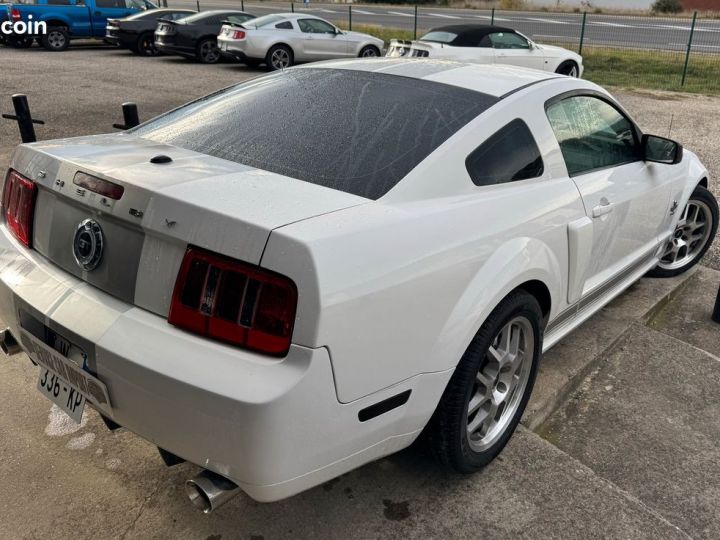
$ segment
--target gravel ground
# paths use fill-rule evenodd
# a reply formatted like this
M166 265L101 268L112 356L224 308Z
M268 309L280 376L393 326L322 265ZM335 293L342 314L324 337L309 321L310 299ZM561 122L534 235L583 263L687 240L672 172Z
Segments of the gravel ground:
M60 54L47 52L37 48L29 50L0 49L3 67L0 77L0 110L10 113L11 106L9 96L14 93L27 93L33 114L48 123L37 127L38 139L47 139L112 131L112 123L121 121L120 103L134 100L139 106L141 119L145 119L215 90L263 73L237 64L225 63L209 67L176 57L140 58L124 51L98 46L90 41ZM637 91L617 89L614 93L632 114L646 132L673 137L698 154L711 173L711 188L718 197L720 192L715 178L720 174L720 125L716 122L720 109L720 98L656 91ZM0 121L0 168L4 168L18 139L16 127L11 121ZM704 264L720 270L720 243L716 242L706 256Z

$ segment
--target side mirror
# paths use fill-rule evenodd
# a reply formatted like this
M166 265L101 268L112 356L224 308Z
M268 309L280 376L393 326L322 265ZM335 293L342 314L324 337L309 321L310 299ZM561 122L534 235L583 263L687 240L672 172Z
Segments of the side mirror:
M642 137L642 143L644 158L645 161L667 164L677 164L681 162L683 157L683 148L681 144L669 139L657 136L644 134Z

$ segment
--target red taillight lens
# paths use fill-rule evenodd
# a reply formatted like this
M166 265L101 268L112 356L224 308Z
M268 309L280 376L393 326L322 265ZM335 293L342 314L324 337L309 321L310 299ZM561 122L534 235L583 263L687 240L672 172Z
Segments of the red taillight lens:
M17 9L13 9L11 10L11 14L10 16L12 21L16 22L20 20L21 20L21 14L19 10Z
M31 248L32 232L32 225L34 213L34 208L37 186L30 180L12 170L7 173L3 195L3 211L7 225L17 239L27 246Z
M183 329L270 355L284 356L289 349L297 304L297 290L295 284L287 277L191 246L186 252L175 284L168 322Z
M241 40L239 39L244 39L246 34L245 31L239 30L235 30L237 31L234 31L231 37L234 39Z

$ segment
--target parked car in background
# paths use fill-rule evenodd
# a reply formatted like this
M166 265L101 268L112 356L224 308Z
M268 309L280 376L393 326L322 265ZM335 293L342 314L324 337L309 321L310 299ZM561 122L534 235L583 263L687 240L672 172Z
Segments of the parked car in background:
M255 66L263 63L271 70L286 68L298 63L341 58L362 57L376 57L382 54L384 41L363 33L342 30L324 19L305 14L295 13L270 14L241 24L227 24L223 26L218 39L218 44L222 54L251 66Z
M0 230L0 319L10 326L0 336L3 351L24 350L39 367L39 391L79 422L88 402L112 425L124 427L158 445L169 464L186 460L205 469L186 484L192 502L209 512L241 489L257 500L272 501L298 493L407 446L422 435L440 462L466 474L481 469L499 454L518 425L533 388L541 355L647 272L666 277L688 270L702 258L718 231L718 203L707 189L709 175L697 156L674 141L645 133L607 91L587 81L535 70L449 61L380 58L330 61L288 69L213 93L125 132L18 145L4 184Z
M196 11L185 9L162 8L140 12L122 19L109 19L106 28L105 42L128 49L134 53L145 56L155 56L158 52L156 47L154 34L159 19L170 21L178 20L196 13Z
M549 71L574 77L581 77L584 69L581 55L563 48L555 46L537 44L522 34L510 28L477 24L464 24L439 27L431 30L417 41L391 40L386 56L393 57L428 57L438 59L450 59L469 62L504 64Z
M158 51L167 54L173 54L194 59L203 63L216 63L222 58L217 43L217 37L225 20L238 25L254 18L254 16L242 11L234 10L213 10L201 12L178 20L159 20L155 33L155 46Z
M9 4L8 8L11 20L16 21L22 20L28 22L30 15L33 22L46 22L47 32L43 35L31 36L27 39L37 39L44 48L51 51L61 51L67 49L72 39L87 38L104 38L106 31L106 26L108 18L117 18L129 16L140 11L155 9L157 6L148 0L30 0L26 2Z

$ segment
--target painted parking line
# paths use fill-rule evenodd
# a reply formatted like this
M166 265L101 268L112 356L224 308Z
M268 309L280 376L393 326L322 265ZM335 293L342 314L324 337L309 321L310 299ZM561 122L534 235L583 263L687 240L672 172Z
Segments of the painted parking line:
M452 19L459 19L462 18L457 16L451 15L433 13L428 13L427 16Z
M389 10L388 14L402 16L410 17L414 17L414 15L412 14L402 12L390 11Z

